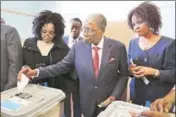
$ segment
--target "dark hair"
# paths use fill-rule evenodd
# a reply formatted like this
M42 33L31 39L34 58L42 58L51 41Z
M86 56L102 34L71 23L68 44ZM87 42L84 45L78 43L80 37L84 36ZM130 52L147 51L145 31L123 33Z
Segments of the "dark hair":
M74 18L72 19L71 20L71 21L75 21L80 22L80 23L82 27L82 21L78 18Z
M55 38L53 39L53 43L54 42L61 39L61 38L64 34L64 30L65 26L63 17L58 13L52 13L54 12L47 10L45 10L41 12L34 18L33 22L33 26L32 29L33 33L37 39L41 39L41 30L44 25L48 23L53 23L55 27Z
M158 34L160 27L161 29L162 24L161 19L160 10L157 6L153 4L148 1L146 2L144 2L140 4L140 5L136 7L132 10L130 12L128 15L128 23L129 27L133 30L132 20L132 16L135 15L140 16L138 17L142 18L142 20L146 22L150 28L153 28L153 33Z

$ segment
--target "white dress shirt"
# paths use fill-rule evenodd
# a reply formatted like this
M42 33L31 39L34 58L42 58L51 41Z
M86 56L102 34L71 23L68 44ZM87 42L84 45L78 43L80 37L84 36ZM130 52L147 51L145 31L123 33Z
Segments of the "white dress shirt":
M68 42L68 46L71 48L73 45L74 44L79 41L79 37L75 39L74 40L72 36L69 36Z
M99 48L98 52L99 58L99 69L100 67L102 58L102 54L104 42L104 37L102 35L102 38L98 45L96 46L93 44L91 44L92 52L92 60L94 58L95 52L93 48L94 47L98 47Z

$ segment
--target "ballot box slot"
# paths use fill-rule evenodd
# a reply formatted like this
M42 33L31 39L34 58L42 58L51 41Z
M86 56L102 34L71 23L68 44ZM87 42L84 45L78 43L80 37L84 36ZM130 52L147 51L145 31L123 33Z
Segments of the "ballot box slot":
M28 93L18 93L14 95L23 99L28 99L32 97L32 95Z

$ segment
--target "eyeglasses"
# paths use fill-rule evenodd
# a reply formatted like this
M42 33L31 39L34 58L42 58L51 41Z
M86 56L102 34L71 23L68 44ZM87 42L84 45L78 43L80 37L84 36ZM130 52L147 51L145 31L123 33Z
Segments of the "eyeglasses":
M98 30L100 29L91 29L87 27L85 27L84 26L83 31L89 33L93 33L97 31Z

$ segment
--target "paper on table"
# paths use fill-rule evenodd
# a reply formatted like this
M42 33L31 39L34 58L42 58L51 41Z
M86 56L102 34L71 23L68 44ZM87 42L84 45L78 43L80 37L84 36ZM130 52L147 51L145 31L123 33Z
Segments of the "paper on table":
M21 75L21 80L17 82L17 87L18 93L22 93L21 92L26 85L28 84L29 80L29 79L26 75L22 74Z

